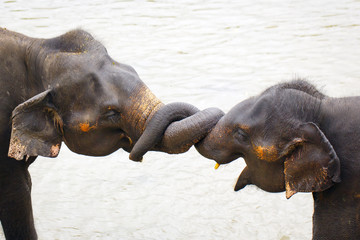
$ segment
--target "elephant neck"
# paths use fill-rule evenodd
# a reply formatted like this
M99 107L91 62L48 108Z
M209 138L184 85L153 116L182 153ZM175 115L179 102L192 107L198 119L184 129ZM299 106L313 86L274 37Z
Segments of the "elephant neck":
M319 126L322 122L324 119L324 105L327 100L327 98L320 98L312 96L309 96L307 93L303 93L297 97L295 101L292 102L291 109L291 114L302 123L307 122L312 122L318 125Z
M38 45L41 40L33 38L27 37L27 36L4 29L0 31L7 35L3 38L10 38L12 42L16 45L14 49L14 54L18 55L18 66L12 66L18 70L13 72L18 76L14 77L13 81L21 91L22 100L31 98L35 95L44 90L43 85L39 80L40 75L36 74L38 69L37 65L33 60L37 58L41 49L40 49L34 45Z

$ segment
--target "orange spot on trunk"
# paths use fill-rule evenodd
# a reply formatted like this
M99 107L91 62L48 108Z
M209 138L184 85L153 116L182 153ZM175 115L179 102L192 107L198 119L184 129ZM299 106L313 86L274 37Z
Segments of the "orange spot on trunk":
M84 132L88 132L93 129L96 129L96 125L90 126L89 122L84 122L86 123L81 123L79 124L80 130Z

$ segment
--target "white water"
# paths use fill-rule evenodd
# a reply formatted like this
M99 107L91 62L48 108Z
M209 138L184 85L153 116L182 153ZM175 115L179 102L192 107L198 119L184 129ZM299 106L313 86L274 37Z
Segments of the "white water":
M74 28L82 28L90 32L106 46L111 56L118 61L132 65L152 91L166 103L181 101L192 103L201 109L214 106L227 111L238 102L259 93L267 87L295 76L307 77L327 94L333 96L359 95L360 73L360 0L283 1L279 0L265 1L201 1L118 1L114 0L76 1L15 1L0 1L0 26L35 37L47 38L54 37ZM120 150L110 156L98 158L77 155L71 152L63 145L60 155L57 159L38 158L30 169L33 181L33 203L36 226L40 239L204 239L209 240L230 239L272 239L281 240L310 239L312 228L312 194L297 194L287 201L284 193L274 194L264 192L251 185L236 193L231 190L245 163L240 159L214 172L214 162L201 157L193 148L185 154L174 155L152 152L147 154L143 163L134 163L128 159L128 154Z

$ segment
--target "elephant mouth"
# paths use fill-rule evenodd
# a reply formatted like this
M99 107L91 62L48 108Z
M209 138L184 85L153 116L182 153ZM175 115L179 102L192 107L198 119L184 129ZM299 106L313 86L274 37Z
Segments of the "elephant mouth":
M219 169L220 166L223 165L227 164L239 158L244 158L244 156L243 154L239 154L237 155L232 157L225 160L224 159L220 160L215 160L216 163L215 164L214 168L215 170ZM244 182L241 176L242 176L242 172L241 172L236 182L234 189L234 191L238 191L244 187L248 184L250 183L248 182Z
M245 187L247 185L251 183L246 181L244 183L244 179L242 177L242 171L237 179L234 187L234 191L238 191ZM216 162L215 166L214 167L215 171L216 170L220 167L221 164L220 164Z
M124 133L122 133L120 139L121 145L124 150L129 153L131 152L133 148L135 143L133 141L129 136Z
M244 160L244 154L240 153L236 154L233 154L224 156L214 157L215 163L216 161L215 168L216 169L217 169L222 165L228 164L240 158L243 158Z

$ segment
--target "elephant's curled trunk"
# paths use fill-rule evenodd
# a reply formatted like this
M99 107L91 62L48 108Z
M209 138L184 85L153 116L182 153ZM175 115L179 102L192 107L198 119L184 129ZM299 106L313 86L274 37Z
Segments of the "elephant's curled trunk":
M194 144L206 135L224 114L220 109L214 108L206 109L200 112L197 108L190 104L184 103L171 103L160 108L148 122L145 130L134 146L130 154L129 159L136 161L141 161L143 156L147 151L152 150L161 151L169 153L180 153L185 152Z
M216 124L219 120L224 114L224 112L217 108L208 108L194 114L194 115L172 123L167 128L161 141L157 146L161 151L166 152L172 154L182 153L187 151L191 146L197 143L207 135Z

